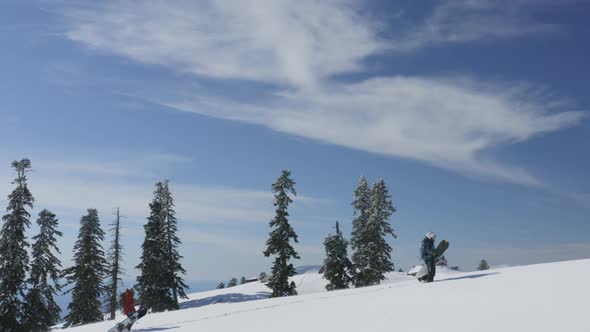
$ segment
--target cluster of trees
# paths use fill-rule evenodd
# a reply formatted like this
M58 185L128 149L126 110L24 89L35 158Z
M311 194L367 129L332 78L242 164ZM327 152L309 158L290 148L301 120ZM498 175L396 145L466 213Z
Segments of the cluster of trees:
M388 190L384 181L380 179L370 188L365 178L362 176L354 192L355 198L352 204L354 211L354 215L351 239L350 243L353 250L352 259L348 259L348 241L344 238L337 221L335 235L329 234L324 241L326 256L324 264L324 276L329 282L326 288L330 290L348 288L351 283L358 287L377 284L384 280L386 273L394 270L394 265L391 259L391 248L386 239L386 235L396 236L388 220L395 211ZM271 297L297 295L295 283L289 280L296 272L290 260L301 258L291 245L291 241L298 243L298 237L288 220L288 207L293 202L289 194L296 195L295 184L288 170L284 170L272 187L274 195L275 216L270 222L271 230L264 255L276 257L271 270L272 274L267 284L272 291Z
M391 248L386 239L386 235L397 237L388 221L392 214L396 211L392 204L391 198L384 180L378 179L370 189L365 177L361 177L354 193L355 198L352 203L354 214L350 244L353 251L350 261L347 252L348 242L344 238L337 222L336 227L336 234L326 236L324 243L326 253L324 278L328 280L327 290L341 289L348 288L350 284L360 287L378 284L385 279L385 274L394 270L394 264L391 259Z
M32 169L29 158L11 163L16 172L15 188L8 197L7 213L2 217L3 223L0 233L0 319L0 331L46 331L60 319L60 309L53 298L64 288L73 295L68 307L69 313L64 318L67 326L80 325L104 320L103 307L113 320L118 304L118 291L121 284L123 248L121 244L121 221L118 208L111 230L112 242L106 254L102 245L106 233L102 230L97 210L90 208L80 221L80 227L77 240L74 246L73 266L62 269L60 260L55 255L60 253L56 238L63 235L58 229L58 220L54 213L43 209L38 216L39 233L34 236L30 260L27 249L31 245L27 242L25 233L30 226L30 212L33 208L34 199L27 182L27 173ZM144 227L145 234L140 265L136 266L140 271L135 287L139 292L139 299L145 307L155 312L178 309L178 298L187 297L184 290L188 288L181 276L186 273L180 262L182 258L178 250L181 241L177 236L177 223L172 195L167 181L157 183L153 201L149 204L150 214Z
M31 162L27 159L12 162L12 166L16 172L16 177L12 183L15 187L8 197L7 213L2 217L3 223L0 235L0 331L44 331L57 322L60 314L60 309L53 298L62 289L59 281L61 274L61 264L54 254L60 252L56 246L57 238L63 234L57 230L58 221L55 215L47 210L40 211L38 218L39 233L33 237L34 242L32 248L30 260L27 248L31 247L26 238L26 231L30 226L31 211L33 207L34 199L28 187L27 174L31 169Z
M217 286L216 288L218 289L222 289L236 286L238 285L238 280L235 276L228 281L227 285L226 286L225 282L220 282ZM244 284L246 283L246 279L243 275L239 280L239 284Z

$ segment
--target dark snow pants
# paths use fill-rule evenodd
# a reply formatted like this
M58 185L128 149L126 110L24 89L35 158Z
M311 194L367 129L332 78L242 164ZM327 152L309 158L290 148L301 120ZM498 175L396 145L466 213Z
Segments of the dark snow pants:
M425 277L424 275L424 280L428 282L432 282L434 279L436 273L435 260L433 259L426 259L425 262L426 265L428 270L428 273Z

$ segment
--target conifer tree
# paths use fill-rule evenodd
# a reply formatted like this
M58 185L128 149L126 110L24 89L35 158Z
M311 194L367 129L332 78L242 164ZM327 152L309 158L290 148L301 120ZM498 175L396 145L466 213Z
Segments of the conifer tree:
M219 289L223 289L225 288L225 284L224 282L220 282L217 286L216 288Z
M243 275L240 280L240 284L245 284L246 283L246 279Z
M352 222L351 247L353 250L352 259L353 267L352 274L356 288L364 285L364 281L361 273L366 266L368 266L368 253L366 249L367 240L363 237L366 237L366 225L369 215L369 211L371 203L371 192L367 182L364 176L361 176L354 192L355 200L352 202L354 218Z
M148 309L150 309L154 312L160 312L174 308L174 299L166 282L166 267L163 263L166 256L164 227L162 215L162 205L157 195L157 190L153 201L149 204L150 210L150 215L147 219L147 223L144 226L145 236L142 248L141 262L137 267L140 271L135 288L139 291L142 304Z
M74 263L75 265L65 270L65 273L68 285L74 284L73 288L68 292L72 292L72 300L68 306L69 314L65 316L66 326L72 326L96 322L103 320L103 315L101 311L101 299L106 289L102 280L108 276L108 267L102 245L105 233L101 228L97 210L95 209L88 209L87 214L81 218L79 235L74 247Z
M228 289L229 287L233 287L237 285L238 285L238 279L234 277L231 279L230 280L227 285Z
M39 234L33 237L34 243L32 247L32 259L30 276L28 281L30 286L29 291L25 298L26 302L25 306L23 324L26 331L36 332L37 331L47 331L59 321L61 310L54 300L54 296L61 291L61 287L59 279L61 275L61 261L55 256L53 252L60 253L56 243L57 241L56 236L62 236L61 232L57 230L58 221L56 215L45 209L40 212L37 221L39 228Z
M117 208L115 212L115 219L111 225L110 233L112 234L112 241L108 253L109 282L107 286L107 290L105 299L107 312L110 313L110 318L111 320L115 319L116 312L119 307L119 301L118 290L119 286L122 281L121 276L124 272L124 270L121 265L123 253L123 247L121 243L121 222L120 224L121 217L119 208Z
M2 217L3 223L0 233L0 331L21 331L24 306L23 299L25 295L29 258L27 250L30 244L26 241L25 232L30 225L30 214L27 208L32 210L34 199L27 185L27 174L31 168L31 163L29 159L24 159L12 162L12 166L18 175L13 182L17 186L8 197L7 213Z
M164 229L165 239L165 260L163 261L166 266L166 284L170 289L172 293L174 301L174 305L171 309L179 309L178 297L187 298L185 291L188 287L185 283L181 275L187 273L179 261L183 258L179 253L178 248L182 243L176 234L177 230L177 220L175 214L173 198L169 188L169 183L167 179L166 181L157 183L157 195L162 207L162 221Z
M359 236L357 242L357 250L352 259L356 258L355 265L355 284L358 286L366 286L376 284L385 279L385 273L390 272L394 270L394 265L391 259L391 247L386 241L385 236L389 234L396 238L394 231L388 221L389 217L395 212L386 186L384 181L380 179L374 185L371 191L370 198L370 206L368 212L368 218L360 227Z
M349 284L352 280L350 273L352 269L352 264L348 257L347 250L348 243L344 238L339 228L339 223L336 222L336 235L329 235L325 238L324 243L326 254L326 258L324 262L324 278L330 282L325 286L328 291L348 288Z
M296 271L292 264L288 262L293 258L300 259L300 257L290 243L290 238L296 243L299 241L297 235L289 223L288 218L289 214L287 210L292 200L288 195L288 193L296 194L294 187L295 183L290 177L291 173L287 170L283 170L281 175L272 186L272 190L275 198L274 205L276 207L275 216L269 224L272 230L269 234L269 238L266 243L267 249L263 252L266 257L276 255L272 269L272 275L267 285L272 291L271 297L278 297L296 295L296 287L294 282L289 282L289 277L295 275Z
M488 262L484 259L482 259L479 264L477 268L477 270L481 271L486 270L488 270L490 268Z

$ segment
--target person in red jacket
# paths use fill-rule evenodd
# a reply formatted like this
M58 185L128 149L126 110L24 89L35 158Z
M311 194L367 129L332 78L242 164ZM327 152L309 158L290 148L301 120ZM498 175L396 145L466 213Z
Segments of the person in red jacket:
M123 309L123 313L130 318L135 314L135 306L134 293L133 289L126 289L125 293L123 295L123 301L122 305Z

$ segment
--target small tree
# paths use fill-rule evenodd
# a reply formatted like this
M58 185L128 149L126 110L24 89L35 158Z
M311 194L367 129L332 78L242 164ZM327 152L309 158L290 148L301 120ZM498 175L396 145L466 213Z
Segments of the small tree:
M258 280L262 280L261 281L265 279L266 279L267 275L265 272L260 272L259 277L258 275Z
M227 287L230 288L228 287L233 287L237 285L238 283L238 279L234 277L228 282Z
M484 270L488 270L490 268L487 261L484 259L482 259L479 264L477 268L477 270L482 271Z
M107 286L106 298L107 310L110 314L110 318L111 320L115 319L116 312L119 307L118 290L119 284L122 282L121 275L125 272L121 266L123 253L123 247L121 243L121 227L120 220L121 218L119 208L117 208L115 214L115 219L111 225L112 242L108 252L109 272L109 283Z
M101 243L104 239L105 232L101 229L97 209L88 209L87 214L81 218L79 235L74 247L74 261L75 265L65 270L67 285L74 284L74 288L70 290L72 294L72 300L68 306L69 314L65 317L66 325L71 326L102 321L103 317L101 310L101 298L106 290L103 280L108 274L108 265L106 261L104 251Z
M31 168L30 159L24 159L12 162L12 166L18 175L12 183L17 186L8 197L7 213L2 218L4 223L0 232L0 331L18 331L22 328L21 324L26 286L29 258L27 250L30 244L26 241L25 232L30 225L30 214L28 210L33 208L34 199L27 185L27 174Z
M287 210L292 200L288 195L289 192L296 196L294 187L295 183L290 177L291 173L287 170L283 170L281 175L272 186L272 190L275 198L274 205L276 207L275 216L269 224L271 228L275 227L270 233L267 242L267 249L263 252L266 257L276 255L272 270L272 275L267 285L272 291L271 297L278 297L296 295L296 287L294 282L289 282L289 277L295 275L296 271L292 264L289 262L291 258L301 259L290 243L290 238L296 243L299 241L297 235L289 223L288 218L289 214Z
M220 282L217 286L216 289L223 289L225 288L225 284L224 282Z
M399 267L398 272L405 272L400 268Z
M329 235L325 238L324 243L326 254L326 258L324 262L324 273L323 277L330 282L326 285L326 289L329 291L337 289L343 289L347 288L352 279L349 272L352 268L352 262L348 259L347 250L348 243L344 238L341 231L340 231L338 222L336 222L336 235Z
M246 279L243 275L240 280L240 284L245 284L246 283Z
M39 214L37 221L39 228L39 234L33 237L35 241L32 248L32 259L31 270L29 281L30 288L25 300L24 318L23 323L26 331L46 331L58 322L61 310L54 300L54 296L62 289L59 280L61 273L61 261L55 256L53 252L60 253L56 243L57 241L56 236L62 236L61 232L57 230L58 221L55 215L47 210L42 210Z

